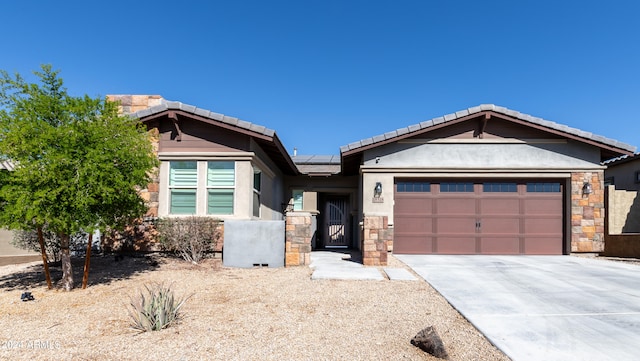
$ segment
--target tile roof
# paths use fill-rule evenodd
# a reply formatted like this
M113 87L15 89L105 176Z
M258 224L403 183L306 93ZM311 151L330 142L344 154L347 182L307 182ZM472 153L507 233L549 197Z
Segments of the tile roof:
M613 158L602 162L603 165L611 166L612 165L616 165L621 163L625 163L629 161L638 160L640 160L640 153L636 153L633 155L623 155L619 157Z
M340 164L341 160L340 155L299 155L291 157L295 164Z
M162 98L160 106L158 105L131 113L130 116L137 118L141 118L153 115L168 110L180 110L198 115L207 118L218 121L241 128L260 134L271 137L275 134L274 130L233 117L214 112L191 105L176 101L169 101Z
M338 155L298 155L292 157L292 159L301 173L309 175L331 175L340 173L341 169L341 157Z
M470 115L486 111L491 111L513 117L523 121L542 126L603 144L632 152L636 150L636 147L631 145L564 125L551 121L536 117L503 107L492 104L482 104L473 107L439 117L406 127L351 143L340 148L341 153L350 151L373 144L415 132Z

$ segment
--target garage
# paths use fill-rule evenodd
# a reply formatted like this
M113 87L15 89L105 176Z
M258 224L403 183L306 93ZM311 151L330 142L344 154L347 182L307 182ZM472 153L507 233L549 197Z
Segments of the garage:
M504 179L496 180L455 180L422 179L418 180L399 180L395 181L394 204L394 254L465 254L546 255L563 253L563 193L564 181L531 179L517 180Z
M605 216L604 161L626 154L631 155L635 147L595 134L491 104L483 104L348 144L341 148L341 167L343 176L359 177L361 207L358 211L363 262L367 265L386 265L388 251L399 254L545 255L584 253L593 254L605 251Z

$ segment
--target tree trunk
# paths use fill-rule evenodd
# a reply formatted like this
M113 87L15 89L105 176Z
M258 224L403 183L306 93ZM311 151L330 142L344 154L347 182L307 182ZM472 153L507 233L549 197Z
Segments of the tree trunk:
M45 272L45 276L48 287L48 289L52 289L52 283L48 265L48 261L45 248L42 230L42 227L37 227L37 233L38 239L40 246L42 259Z
M60 235L61 243L61 262L63 275L62 276L61 284L62 288L66 291L70 291L74 288L74 284L72 268L70 250L70 235Z
M93 234L89 233L88 237L88 241L85 260L83 279L82 285L82 289L86 289L86 288L88 281L89 271L91 252Z

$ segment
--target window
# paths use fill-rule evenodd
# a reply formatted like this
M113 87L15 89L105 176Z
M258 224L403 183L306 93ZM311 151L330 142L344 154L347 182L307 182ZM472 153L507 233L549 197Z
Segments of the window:
M170 214L196 214L197 176L197 161L170 161L169 189L170 187Z
M640 171L636 171L635 174L635 178L634 176L635 183L640 183Z
M261 205L260 201L261 189L261 182L262 176L261 178L262 172L258 169L254 169L253 186L253 217L260 217L260 211Z
M169 161L169 214L178 215L194 215L205 212L212 215L229 215L234 213L235 167L235 161L200 161L191 160L187 161Z
M301 190L294 190L292 191L293 205L293 211L302 211L303 209L303 191Z
M527 183L526 188L527 188L527 192L536 192L540 193L543 192L547 193L552 192L560 192L561 190L560 183L553 183L549 182L545 183L542 182L538 183Z
M515 183L496 183L490 182L492 183L483 183L483 192L517 192L517 184Z
M233 214L234 208L235 165L233 161L209 161L207 164L207 214L224 215L228 215Z
M407 181L397 182L397 192L429 192L431 191L429 182Z
M440 192L474 192L474 190L473 183L463 182L442 182L444 183L440 183Z

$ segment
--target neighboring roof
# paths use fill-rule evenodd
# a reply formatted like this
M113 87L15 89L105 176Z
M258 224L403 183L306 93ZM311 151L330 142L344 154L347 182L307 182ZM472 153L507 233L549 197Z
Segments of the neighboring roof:
M368 148L372 145L401 137L404 138L420 131L445 123L454 121L475 114L489 111L509 116L531 124L536 125L597 143L630 152L634 152L636 147L608 138L551 121L536 117L503 107L492 104L484 104L473 107L439 117L426 121L369 138L364 139L341 147L340 149L341 153L349 153L360 148Z
M4 170L3 169L10 171L13 171L15 167L14 166L12 162L7 160L1 160L0 163L0 170Z
M313 176L327 176L340 173L341 169L341 157L338 155L299 155L297 156L291 157L301 173Z
M607 160L601 163L604 165L611 166L616 166L620 164L626 163L631 161L640 160L640 153L636 153L632 155L625 155Z
M139 119L144 122L151 120L170 112L181 112L189 115L193 118L203 120L210 123L214 123L239 132L252 136L255 140L281 169L286 174L297 174L298 170L279 139L274 130L253 123L200 108L180 102L161 99L160 104L141 110L131 113L131 116Z
M339 155L298 155L292 157L293 161L297 164L340 164L340 160L341 160Z

